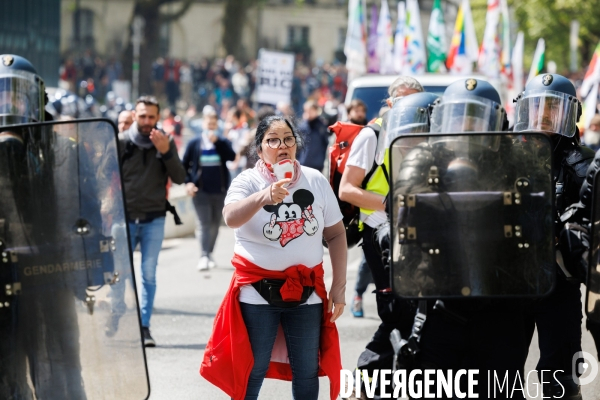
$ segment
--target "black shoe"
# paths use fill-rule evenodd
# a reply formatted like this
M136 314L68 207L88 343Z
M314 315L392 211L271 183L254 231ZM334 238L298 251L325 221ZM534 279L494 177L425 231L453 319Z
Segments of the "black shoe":
M150 329L147 327L142 327L143 338L143 342L145 347L153 347L157 346L155 341L152 337L150 333Z

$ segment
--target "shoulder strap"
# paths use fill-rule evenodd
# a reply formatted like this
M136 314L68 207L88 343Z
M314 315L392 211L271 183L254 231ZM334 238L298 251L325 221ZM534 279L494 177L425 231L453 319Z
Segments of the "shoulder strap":
M377 169L378 165L374 160L373 164L371 168L363 180L361 187L364 189L371 178ZM381 125L376 122L380 122L380 119L378 119L373 123L365 127L370 128L374 131L377 140L381 129ZM387 172L384 166L384 173L389 185L389 178L387 174Z
M378 119L372 123L368 125L366 125L366 127L371 128L375 133L378 138L378 136L381 130L381 121L382 120Z
M167 200L166 201L166 211L167 211L173 214L174 220L176 225L182 225L183 223L180 218L177 212L175 207Z
M124 137L123 141L125 145L125 148L123 153L121 156L121 164L122 164L127 160L132 157L134 150L135 145L129 138L125 137Z

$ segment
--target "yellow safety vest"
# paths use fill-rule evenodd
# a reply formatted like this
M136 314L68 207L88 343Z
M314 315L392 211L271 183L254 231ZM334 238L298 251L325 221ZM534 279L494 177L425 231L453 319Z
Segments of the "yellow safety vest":
M375 171L369 180L366 185L365 190L371 192L385 196L389 193L389 185L386 179L381 166L377 166ZM389 175L390 168L389 167L389 150L386 148L384 158L384 164ZM370 215L375 211L367 209L361 208L360 209L361 214ZM382 124L382 119L378 118L375 123L381 126Z

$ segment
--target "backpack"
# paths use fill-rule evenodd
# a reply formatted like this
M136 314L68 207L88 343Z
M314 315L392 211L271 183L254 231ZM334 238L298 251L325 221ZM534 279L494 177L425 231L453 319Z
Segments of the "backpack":
M355 138L365 126L351 123L339 121L329 127L329 131L336 134L336 140L334 145L329 148L329 181L338 202L338 204L343 216L343 222L346 232L347 244L349 248L355 246L360 240L362 236L359 230L359 222L360 208L339 199L339 189L342 176L350 153L350 149ZM377 164L375 162L373 166L366 175L360 187L365 188L367 183L377 168ZM377 138L381 129L381 125L373 123L366 126L373 129Z

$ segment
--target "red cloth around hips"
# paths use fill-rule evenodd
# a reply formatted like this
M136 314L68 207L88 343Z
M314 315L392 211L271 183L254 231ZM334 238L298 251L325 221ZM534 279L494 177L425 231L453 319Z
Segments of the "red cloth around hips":
M285 279L286 281L281 290L282 298L287 301L298 301L302 293L302 286L315 286L315 292L323 301L323 318L321 324L319 359L319 376L327 376L330 380L330 398L335 400L340 392L340 372L342 368L338 334L335 323L330 322L330 315L327 311L327 294L323 278L324 274L322 263L312 268L301 265L292 266L284 271L275 271L265 270L236 254L231 261L235 269L230 286L216 315L212 334L207 344L200 369L200 374L235 400L243 400L246 393L248 379L254 363L251 347L238 299L241 287L258 281L263 278L274 279ZM291 368L288 363L271 362L265 377L291 381L292 377Z

